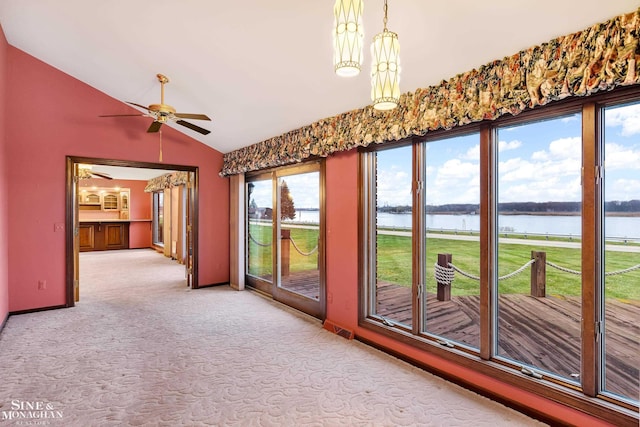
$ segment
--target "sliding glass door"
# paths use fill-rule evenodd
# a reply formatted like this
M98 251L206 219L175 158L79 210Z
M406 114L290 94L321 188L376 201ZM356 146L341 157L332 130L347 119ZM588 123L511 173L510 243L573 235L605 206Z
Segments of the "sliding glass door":
M247 178L247 281L248 285L271 295L277 300L319 318L324 318L325 305L324 290L324 254L323 241L324 231L323 187L322 183L323 175L321 162L312 163L285 168Z

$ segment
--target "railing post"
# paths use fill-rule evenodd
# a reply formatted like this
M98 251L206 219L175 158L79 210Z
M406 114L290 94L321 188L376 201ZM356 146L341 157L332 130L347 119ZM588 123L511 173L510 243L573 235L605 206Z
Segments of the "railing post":
M437 282L437 301L449 301L451 298L451 283L445 283ZM452 262L452 254L438 254L438 259L437 264L442 267L446 268L450 268L448 264Z
M531 251L531 259L536 260L531 266L531 280L530 284L531 288L531 296L536 297L546 297L546 252Z
M281 229L281 239L280 243L281 257L281 276L284 277L289 276L290 272L290 229Z

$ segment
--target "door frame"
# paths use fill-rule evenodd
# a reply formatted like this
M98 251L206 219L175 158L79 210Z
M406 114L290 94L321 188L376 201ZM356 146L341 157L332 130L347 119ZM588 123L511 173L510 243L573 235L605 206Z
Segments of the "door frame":
M198 289L198 228L199 220L198 216L199 170L197 166L191 166L123 160L74 156L66 156L65 193L65 246L66 274L65 307L75 307L75 283L79 270L79 263L74 242L77 234L75 221L76 217L75 210L77 206L76 190L78 184L74 178L74 170L78 164L87 164L139 168L191 172L193 177L192 187L190 191L192 198L192 204L191 221L192 225L190 242L192 246L191 251L191 273L187 278L187 284L191 277L191 288Z
M272 190L272 210L273 214L272 233L272 273L271 282L248 274L248 250L249 246L248 217L248 210L246 210L243 220L245 225L245 284L269 296L275 300L322 320L326 319L326 271L325 248L326 224L326 165L324 159L318 159L313 161L277 168L246 175L244 186L253 181L266 181L271 180ZM280 221L277 217L278 208L279 188L277 184L279 178L304 173L313 172L314 168L319 174L319 193L320 211L318 253L319 283L319 300L317 301L291 291L279 286L280 270L279 264L280 260ZM249 199L249 193L245 192L244 204L248 207Z

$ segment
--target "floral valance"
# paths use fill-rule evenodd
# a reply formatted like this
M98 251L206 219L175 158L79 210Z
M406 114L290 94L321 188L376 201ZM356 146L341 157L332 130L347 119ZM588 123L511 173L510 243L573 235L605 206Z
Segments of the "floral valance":
M583 31L557 38L540 46L536 46L454 77L437 85L403 94L398 107L388 113L377 112L370 106L321 120L304 127L224 155L223 176L299 162L311 156L327 156L332 153L351 149L355 147L398 140L412 136L421 136L430 131L450 128L487 119L492 120L506 114L516 115L529 108L570 97L585 96L622 86L640 83L640 9L593 26Z
M188 181L188 172L184 171L177 171L179 172L168 173L149 180L144 190L146 192L153 192L181 185L186 185Z

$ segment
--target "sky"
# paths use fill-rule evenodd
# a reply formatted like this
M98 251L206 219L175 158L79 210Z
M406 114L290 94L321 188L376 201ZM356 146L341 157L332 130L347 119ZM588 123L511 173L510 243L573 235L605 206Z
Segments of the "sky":
M313 208L317 209L319 205L319 172L312 172L307 173L281 177L286 183L293 198L295 208ZM254 182L255 186L251 196L256 202L259 207L272 207L272 184L271 180Z
M581 122L579 113L551 120L498 129L498 201L505 202L581 201ZM427 142L426 167L426 180L427 204L434 205L453 203L479 203L479 133ZM640 199L640 103L605 109L605 201ZM378 151L378 206L411 205L411 146ZM288 185L297 208L318 208L319 172L283 177ZM252 196L260 207L271 207L271 180L257 183Z
M498 202L581 201L581 127L580 114L555 119L499 129L498 170ZM427 142L426 167L426 180L427 204L434 205L453 203L479 203L479 134ZM605 117L605 200L625 200L640 199L640 102L633 105L606 109ZM378 152L378 206L411 205L411 146Z

